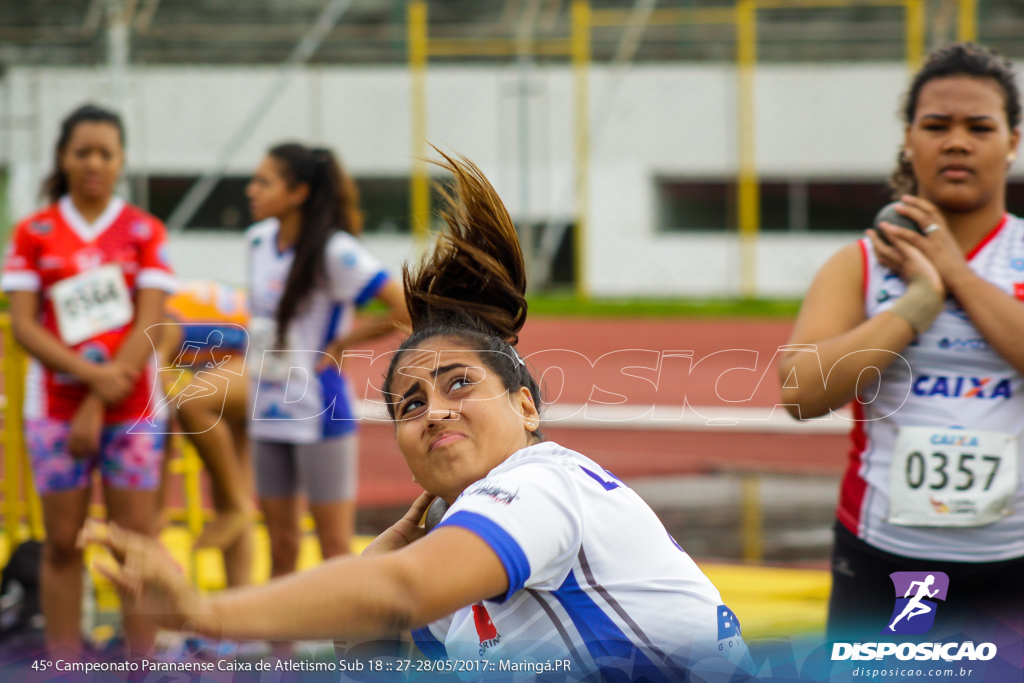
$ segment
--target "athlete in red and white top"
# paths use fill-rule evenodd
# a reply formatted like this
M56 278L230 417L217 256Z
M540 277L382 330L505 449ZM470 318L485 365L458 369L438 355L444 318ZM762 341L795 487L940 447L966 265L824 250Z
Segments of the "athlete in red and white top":
M893 184L901 194L897 211L917 223L921 233L882 222L884 239L873 231L836 254L818 273L805 300L791 342L816 346L816 354L795 348L780 363L783 399L795 416L807 419L854 402L853 448L840 493L829 626L831 636L862 627L877 633L891 620L894 594L888 574L895 571L944 570L955 587L939 617L1000 605L1022 619L1024 603L1024 483L1021 464L1024 409L1024 220L1006 214L1005 184L1020 136L1021 102L1010 64L975 45L953 45L935 52L912 83L905 110L906 132ZM984 581L976 573L985 562Z
M25 429L35 482L42 499L46 532L42 571L42 602L48 646L82 647L79 633L82 559L75 540L87 514L92 470L101 469L109 517L144 533L152 527L156 512L156 490L165 429L144 421L153 386L153 346L146 329L162 321L165 296L175 285L168 261L165 228L158 220L112 194L123 164L123 129L118 115L88 104L74 111L63 123L56 149L55 169L44 187L53 204L18 224L8 250L0 285L9 296L14 335L32 356L26 386ZM135 619L126 626L133 651L146 651L152 638L152 628Z

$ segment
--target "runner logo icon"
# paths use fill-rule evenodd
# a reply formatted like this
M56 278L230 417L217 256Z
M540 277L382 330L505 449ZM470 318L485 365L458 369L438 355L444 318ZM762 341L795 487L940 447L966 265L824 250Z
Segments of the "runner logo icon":
M915 635L926 633L933 625L939 600L945 601L949 583L948 576L942 572L895 572L889 575L894 585L896 599L894 609L888 625L882 633L891 634Z

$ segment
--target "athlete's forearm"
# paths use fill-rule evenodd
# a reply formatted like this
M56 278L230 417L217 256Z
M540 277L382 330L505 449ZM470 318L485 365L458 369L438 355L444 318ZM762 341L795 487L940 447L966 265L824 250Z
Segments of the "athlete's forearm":
M15 339L31 355L52 370L70 374L86 384L93 383L98 366L84 358L64 344L61 340L34 319L14 313L12 323ZM12 304L12 314L15 309Z
M410 628L408 607L413 603L410 586L385 555L371 558L342 557L329 560L313 569L281 578L262 585L226 591L209 599L211 617L201 628L210 635L232 639L327 639L341 637L372 637L395 633Z
M378 316L361 320L356 329L349 334L335 341L331 346L339 346L343 349L356 349L358 344L371 341L388 335L407 327L409 317L392 313L388 315Z
M164 302L167 294L161 290L143 289L138 291L135 317L132 327L115 354L115 360L133 369L142 370L157 352L161 341L162 326L158 324L164 320Z
M848 332L813 344L814 351L791 351L780 360L779 375L782 386L782 400L791 414L799 419L807 419L823 415L843 407L853 399L859 386L863 387L872 377L864 377L864 370L874 367L880 374L893 363L915 336L914 330L907 321L891 313L883 312L866 320Z
M964 269L963 275L948 283L951 291L975 327L990 346L1019 373L1024 373L1024 302L1010 295L995 285L978 276L969 269Z

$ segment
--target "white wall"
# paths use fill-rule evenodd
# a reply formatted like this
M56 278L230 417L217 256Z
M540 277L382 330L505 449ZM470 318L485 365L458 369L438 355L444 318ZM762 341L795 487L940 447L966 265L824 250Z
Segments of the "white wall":
M704 65L638 65L619 75L595 66L590 80L592 141L588 273L592 292L599 295L734 295L739 292L738 248L734 236L657 233L654 179L659 176L726 178L736 173L736 81L732 65ZM130 70L125 101L112 104L110 79L103 69L13 68L4 75L5 108L11 122L0 146L11 172L10 207L18 216L33 209L39 180L47 169L60 119L73 107L88 100L117 105L126 117L129 161L132 172L196 174L205 170L276 77L274 68L196 68L138 67ZM521 188L517 70L507 66L435 66L428 74L428 140L466 155L483 167L515 217L568 219L574 214L572 76L566 66L537 67L531 76L528 109L530 183ZM896 112L907 77L904 64L770 65L759 67L756 80L757 164L764 177L884 178L889 172L901 134ZM316 68L301 70L229 165L233 174L251 171L269 144L285 139L300 139L334 146L355 175L406 175L411 161L409 76L402 67ZM852 236L772 234L760 238L757 272L758 291L765 296L799 296L824 258ZM178 269L187 276L242 278L242 249L236 238L184 234L172 239ZM367 245L395 269L410 250L410 241L392 237L367 237Z

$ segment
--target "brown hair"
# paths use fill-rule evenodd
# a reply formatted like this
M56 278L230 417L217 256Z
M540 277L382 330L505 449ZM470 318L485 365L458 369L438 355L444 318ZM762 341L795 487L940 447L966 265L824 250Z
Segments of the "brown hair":
M467 159L457 161L441 152L445 161L436 164L454 174L454 192L442 187L441 192L448 208L440 214L448 226L448 233L441 236L431 256L414 271L406 265L403 269L403 282L414 333L429 326L446 323L459 323L485 331L514 346L518 341L518 334L526 320L526 271L516 229L498 195L479 169Z
M61 167L61 157L74 132L75 128L81 123L108 123L117 129L120 143L123 149L125 142L125 133L123 124L119 115L114 112L92 104L86 104L79 107L66 116L61 123L60 132L54 150L54 166L43 182L41 192L50 202L56 202L70 190L67 175Z
M516 229L497 193L477 166L462 156L457 160L437 150L444 159L436 164L455 175L452 190L440 188L448 208L441 214L448 227L447 233L440 236L432 253L415 269L403 265L403 281L413 332L393 357L384 381L384 393L392 419L395 415L390 389L398 362L403 352L437 336L456 340L481 353L481 360L500 377L505 388L511 392L525 386L529 390L538 410L542 407L539 386L514 348L527 316L526 269Z
M921 90L929 82L936 79L958 76L965 76L993 80L1002 90L1008 124L1011 129L1017 128L1021 121L1021 101L1015 73L1011 63L991 49L972 43L958 43L943 47L931 53L923 67L917 72L906 95L901 114L905 124L909 126L913 123ZM910 161L906 158L901 144L897 157L897 167L890 176L889 182L895 200L905 194L916 194L917 186Z

